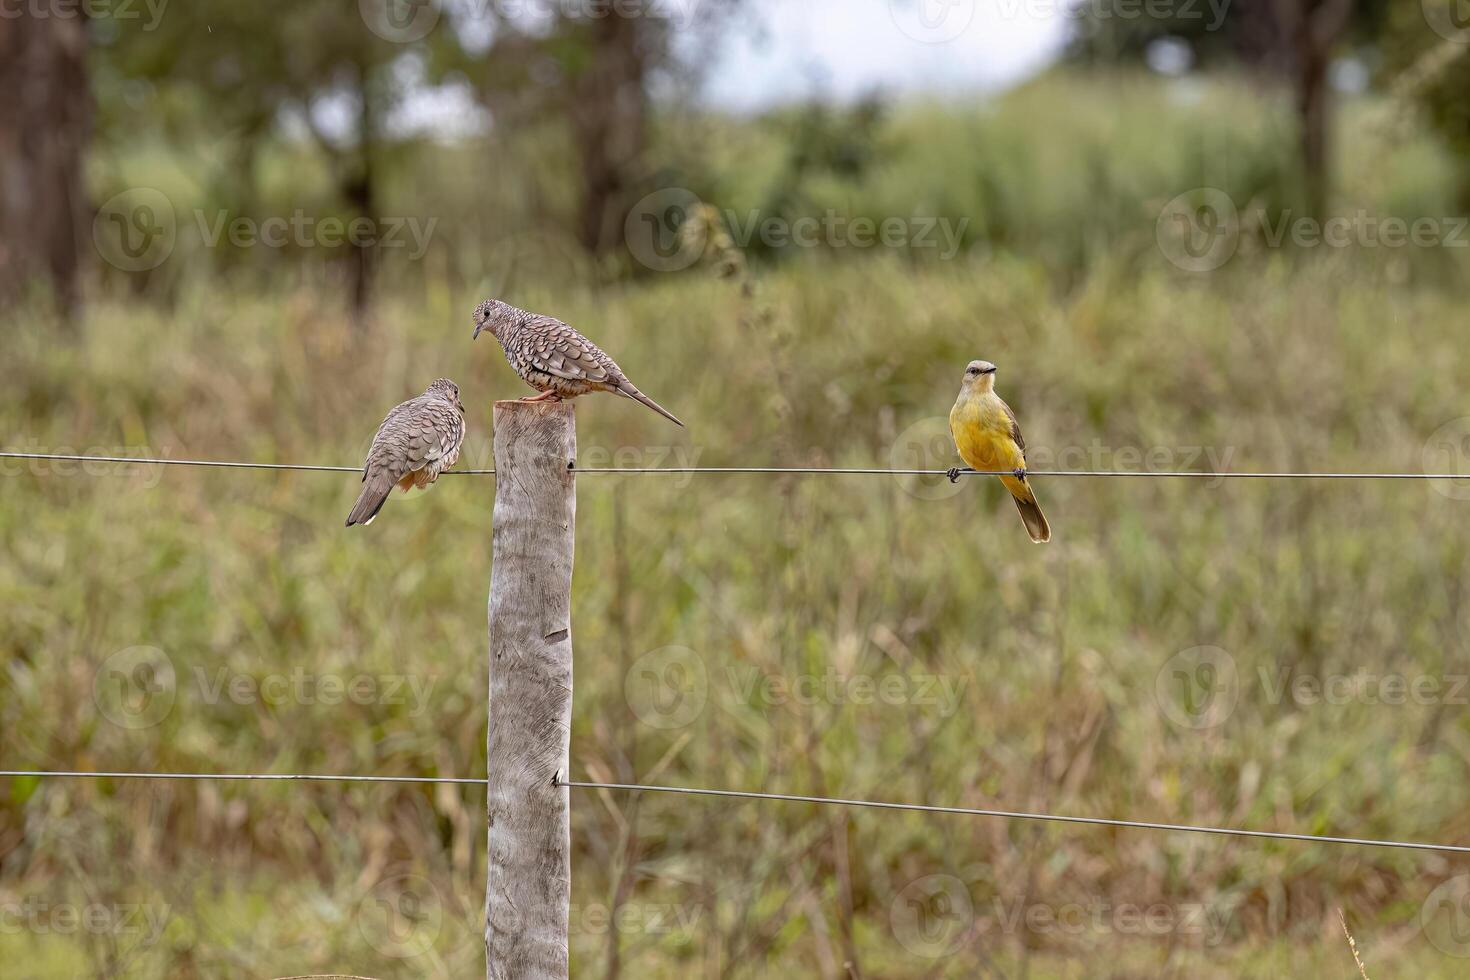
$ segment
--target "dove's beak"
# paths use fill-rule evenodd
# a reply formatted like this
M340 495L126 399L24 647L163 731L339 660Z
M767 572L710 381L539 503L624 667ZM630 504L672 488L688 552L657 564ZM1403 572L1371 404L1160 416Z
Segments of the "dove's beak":
M476 327L473 334L472 339L477 339L480 334L484 328L484 323L479 323Z

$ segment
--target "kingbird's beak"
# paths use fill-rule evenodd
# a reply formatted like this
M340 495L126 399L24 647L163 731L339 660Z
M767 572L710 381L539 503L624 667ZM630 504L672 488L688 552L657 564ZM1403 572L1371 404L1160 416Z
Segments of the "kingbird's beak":
M984 369L979 373L986 375L995 374L997 369L994 367L990 367L992 368Z

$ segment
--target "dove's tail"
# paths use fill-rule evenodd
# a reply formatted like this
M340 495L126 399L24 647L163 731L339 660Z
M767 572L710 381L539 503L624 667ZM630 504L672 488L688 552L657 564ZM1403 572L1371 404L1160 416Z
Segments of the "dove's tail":
M348 527L358 524L366 525L371 523L381 509L392 490L394 485L390 475L385 473L378 473L371 476L364 475L364 486L346 521Z
M640 391L630 382L625 382L616 389L617 393L638 401L681 427L685 426L679 419Z

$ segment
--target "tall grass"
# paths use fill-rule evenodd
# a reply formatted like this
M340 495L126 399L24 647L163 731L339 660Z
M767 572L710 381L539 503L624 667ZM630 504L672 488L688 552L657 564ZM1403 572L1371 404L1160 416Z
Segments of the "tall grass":
M573 765L578 775L1411 840L1466 840L1465 717L1447 687L1426 703L1333 702L1290 694L1293 682L1394 674L1455 684L1470 654L1462 489L1458 484L1036 480L1057 540L1033 547L997 486L903 478L587 477L579 482ZM596 268L521 267L512 298L584 327L690 429L676 430L634 405L594 398L578 404L580 454L620 463L951 466L942 426L966 360L989 357L1035 455L1095 465L1414 471L1454 449L1463 407L1463 291L1412 255L1407 273L1371 250L1246 251L1214 274L1183 274L1152 247L1152 202L1194 185L1187 121L1201 110L1137 85L1106 123L1082 86L1057 80L976 112L924 108L891 116L893 159L833 200L881 214L923 198L1008 229L1007 248L973 249L950 262L815 253L754 267L746 286L695 271L609 284ZM6 767L462 775L484 771L485 607L493 482L449 477L420 499L392 499L372 529L343 531L352 476L174 469L87 476L40 462L0 479L2 747ZM1421 902L1460 865L1440 855L960 818L576 792L572 955L577 975L700 976L931 976L1267 976L1352 970L1335 911L1341 905L1375 972L1454 977L1459 963L1419 929ZM27 976L470 975L482 964L483 799L475 788L9 780L0 803L0 902L144 907L163 917L163 933L24 928L0 934L0 951ZM354 465L384 410L441 374L460 382L473 426L462 467L489 463L489 402L522 391L494 347L469 344L468 313L493 270L461 258L411 271L371 322L355 322L317 282L267 290L187 274L163 306L104 291L69 345L39 313L13 312L0 414L8 446ZM167 712L146 728L121 725L108 666L139 645L160 650L175 672ZM331 705L301 688L251 700L252 681L301 676L415 682L419 687ZM1199 646L1223 650L1236 680L1199 673ZM1176 667L1212 711L1182 717ZM1432 155L1416 142L1386 172L1422 173ZM447 178L417 187L418 202L475 189ZM983 172L1007 191L991 195L963 175Z

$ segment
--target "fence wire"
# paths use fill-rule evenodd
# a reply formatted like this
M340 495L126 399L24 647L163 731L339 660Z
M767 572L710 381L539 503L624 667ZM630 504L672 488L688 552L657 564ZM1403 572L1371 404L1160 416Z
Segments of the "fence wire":
M1373 480L1456 480L1470 478L1470 473L1275 471L1238 472L1192 471L1060 470L1025 470L1028 477L1067 478L1148 478L1224 480L1233 479ZM947 476L950 470L865 467L774 467L752 466L700 467L577 467L574 462L569 468L579 474L620 475L721 475L760 474L896 476ZM8 452L0 452L0 458L124 464L360 474L363 467L279 463ZM957 474L962 477L1012 476L1016 470L962 470ZM445 470L440 476L495 476L494 469Z
M865 808L891 812L899 811L1087 825L1120 828L1300 842L1405 849L1453 853L1470 853L1470 846L1396 840L1308 834L1236 828L993 809L721 789L566 780L558 773L552 784L568 788L628 792L647 792L677 795L770 801ZM365 782L369 783L489 785L487 778L459 777L289 774L110 772L2 770L0 777L165 779L180 780Z

